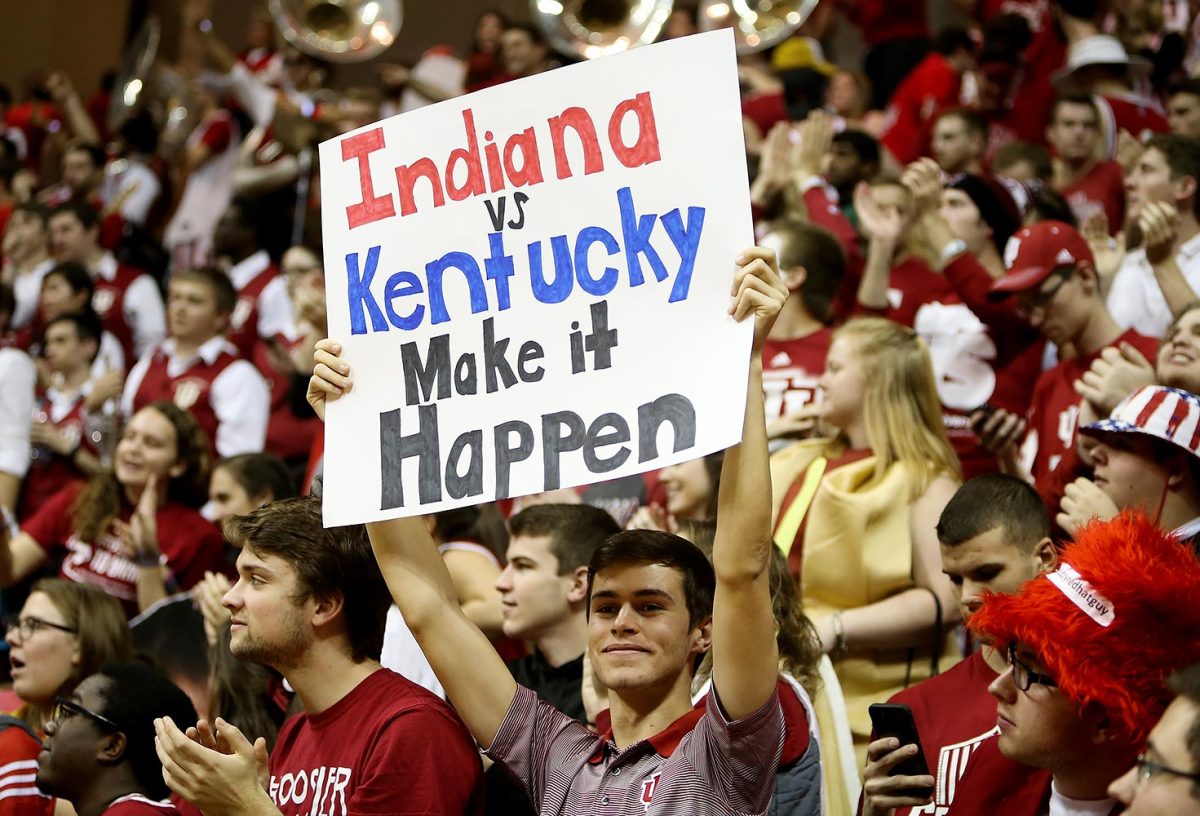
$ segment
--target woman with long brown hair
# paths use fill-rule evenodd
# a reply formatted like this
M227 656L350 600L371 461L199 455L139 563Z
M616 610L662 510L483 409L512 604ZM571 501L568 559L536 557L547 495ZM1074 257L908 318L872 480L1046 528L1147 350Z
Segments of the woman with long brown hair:
M190 414L165 400L148 405L131 417L117 446L112 467L93 476L87 483L69 485L44 504L23 526L22 531L0 548L0 586L9 586L24 579L55 556L63 555L59 574L65 579L97 585L121 601L129 617L173 593L198 584L205 572L223 569L223 542L220 532L197 512L208 492L209 442Z

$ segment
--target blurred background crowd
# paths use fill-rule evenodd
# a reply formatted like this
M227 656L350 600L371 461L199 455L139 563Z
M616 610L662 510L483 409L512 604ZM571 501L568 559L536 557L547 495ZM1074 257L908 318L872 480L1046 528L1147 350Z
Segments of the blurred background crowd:
M111 629L132 620L138 649L161 656L200 712L238 712L273 732L289 704L278 678L228 657L228 612L221 607L235 553L221 538L220 520L319 487L322 435L305 395L315 344L326 336L317 143L384 117L648 42L732 27L738 48L746 155L710 157L746 164L758 240L776 251L791 296L763 355L775 483L776 540L805 618L793 669L814 694L820 654L841 697L817 705L828 722L825 785L856 801L870 727L866 708L978 651L959 619L972 610L971 579L946 567L941 514L964 479L999 472L1033 487L1055 542L1067 541L1090 520L1137 508L1186 541L1200 530L1200 224L1200 7L1191 0L764 0L753 9L732 0L514 0L498 5L380 0L83 4L64 0L5 11L0 80L0 498L7 529L0 565L4 610L34 621L105 619L69 583L100 588L113 602ZM665 529L703 540L714 513L720 454L641 477L448 513L430 521L469 617L511 658L527 648L503 623L509 517L536 503L585 504L607 511L613 525ZM16 622L7 630L17 707L36 732L46 724L54 696L89 672L33 652L38 626ZM389 637L394 666L407 665L413 644Z

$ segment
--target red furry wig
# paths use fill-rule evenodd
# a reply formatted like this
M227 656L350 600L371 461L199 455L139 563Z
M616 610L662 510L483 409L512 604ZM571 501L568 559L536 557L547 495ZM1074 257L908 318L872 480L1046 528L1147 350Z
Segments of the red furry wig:
M1127 512L1108 522L1092 522L1079 531L1075 541L1064 549L1060 569L1029 582L1014 596L988 595L969 623L973 631L998 646L1019 642L1031 648L1067 697L1079 704L1101 704L1120 737L1139 747L1172 698L1164 683L1171 672L1200 660L1200 563L1192 549L1158 528L1141 513Z

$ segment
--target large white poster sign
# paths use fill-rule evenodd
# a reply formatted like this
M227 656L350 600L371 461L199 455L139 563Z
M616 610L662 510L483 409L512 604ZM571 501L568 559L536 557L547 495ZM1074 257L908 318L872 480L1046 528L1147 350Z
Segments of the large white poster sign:
M325 142L320 147L323 230L330 336L341 343L356 382L352 393L328 407L323 514L329 526L399 517L626 476L701 456L739 440L752 320L738 325L727 314L735 255L753 240L732 35L721 30L578 64L404 114Z

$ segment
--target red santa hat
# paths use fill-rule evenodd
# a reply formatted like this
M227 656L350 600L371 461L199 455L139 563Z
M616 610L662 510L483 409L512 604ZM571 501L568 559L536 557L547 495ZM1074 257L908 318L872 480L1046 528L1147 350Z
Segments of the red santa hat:
M1172 698L1164 683L1170 673L1200 660L1200 562L1191 548L1157 527L1142 513L1126 512L1109 521L1088 523L1064 550L1059 569L1028 582L1013 596L989 594L969 622L971 629L998 646L1019 642L1031 648L1065 695L1079 704L1097 703L1103 707L1120 737L1139 747Z

